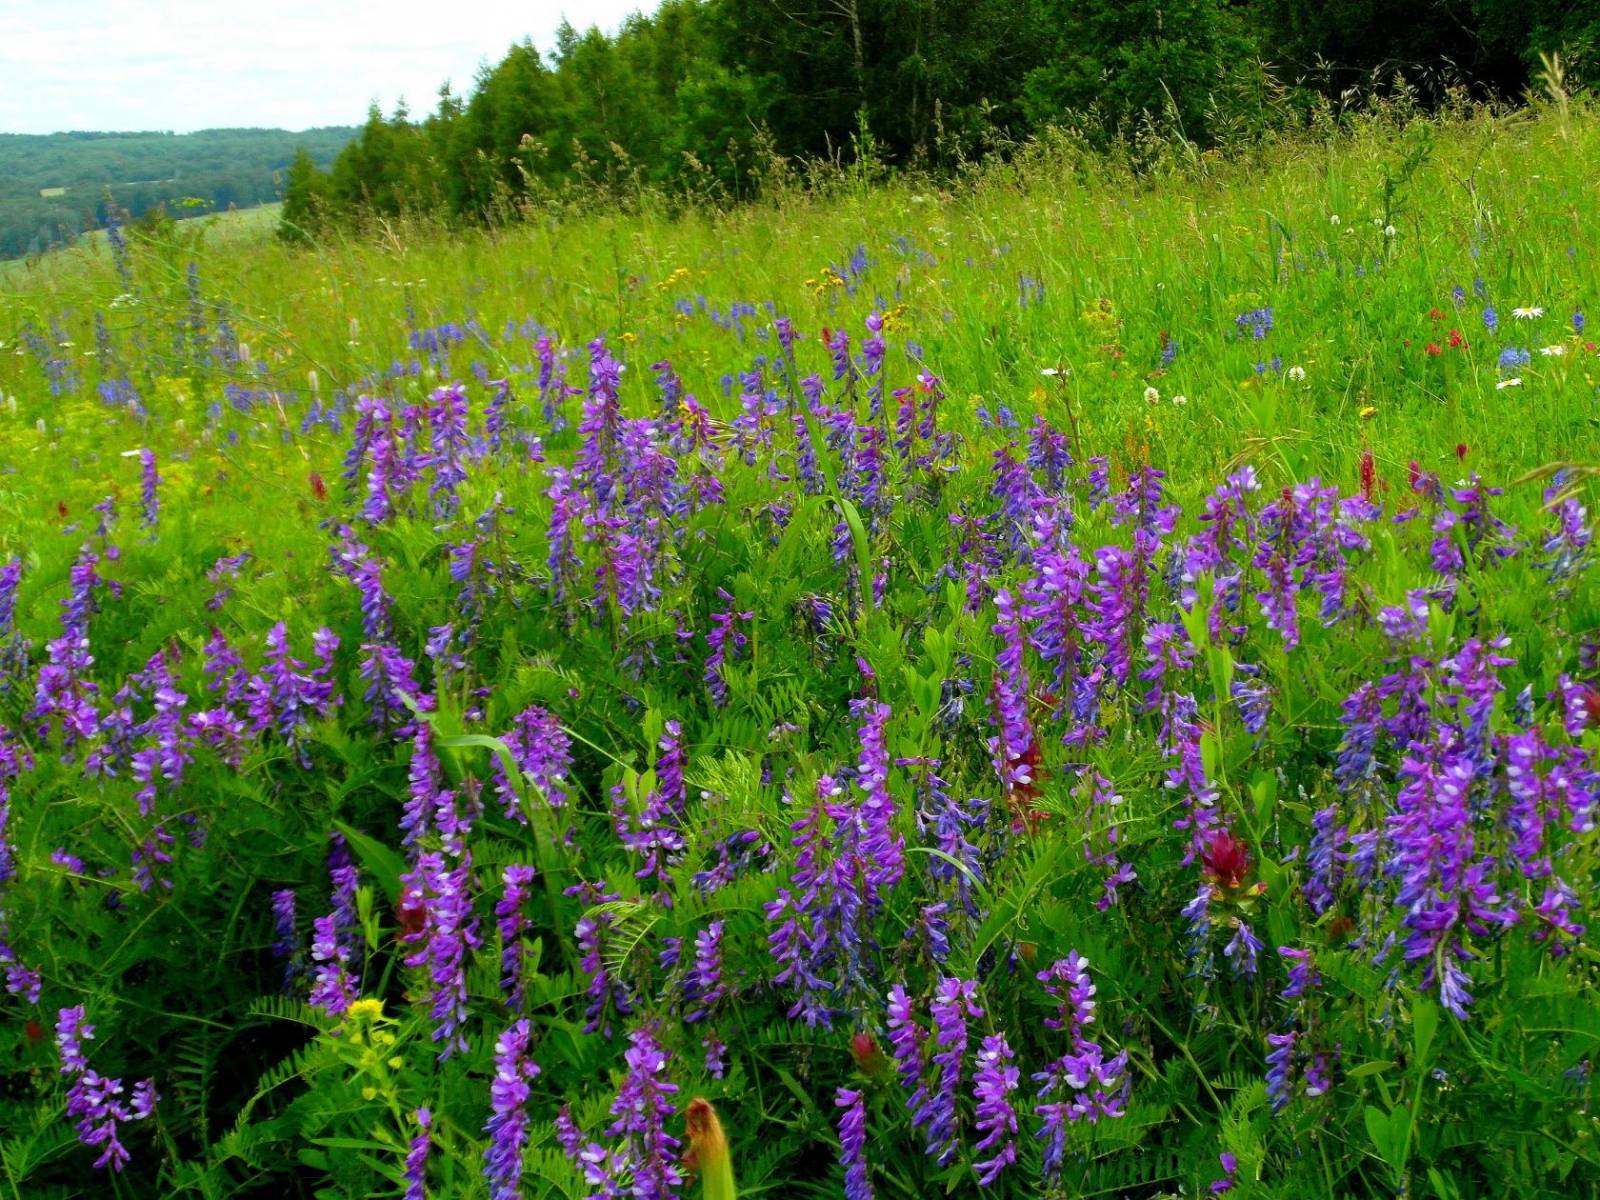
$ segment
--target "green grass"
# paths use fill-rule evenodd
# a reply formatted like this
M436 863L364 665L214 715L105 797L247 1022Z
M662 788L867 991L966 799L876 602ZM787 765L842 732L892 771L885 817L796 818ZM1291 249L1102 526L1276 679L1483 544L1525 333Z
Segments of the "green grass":
M240 333L283 389L302 393L313 368L324 387L342 386L405 347L407 298L424 324L473 317L497 336L505 322L532 318L573 343L602 332L624 338L635 369L669 355L696 393L715 394L731 340L704 316L679 317L674 302L702 297L713 307L772 301L809 335L825 324L855 326L879 298L956 396L1056 412L1070 403L1088 440L1151 447L1154 456L1206 476L1241 452L1320 469L1351 465L1351 449L1367 442L1398 466L1413 455L1437 465L1462 441L1483 473L1503 477L1597 440L1592 366L1579 354L1534 364L1519 390L1496 391L1495 357L1502 345L1562 341L1568 314L1596 290L1596 226L1582 212L1590 174L1600 157L1600 129L1582 115L1519 116L1400 127L1379 121L1347 138L1274 147L1243 164L1200 160L1191 169L1144 179L1116 172L1068 147L1043 148L1016 166L987 172L952 189L906 182L864 189L843 178L826 197L795 195L728 213L601 215L554 224L450 233L406 222L303 252L265 238L266 210L240 214L162 251L169 303L177 305L183 264L195 260L206 291L236 311ZM14 269L5 285L12 314L87 313L118 290L105 254L69 255L42 273ZM1303 386L1255 378L1253 349L1229 338L1235 314L1259 304L1274 307L1277 325L1268 348L1307 373ZM1524 328L1503 312L1500 336L1486 334L1469 290L1480 276L1501 305L1543 305L1544 322ZM874 262L854 293L813 284L860 245ZM1401 171L1418 136L1435 130L1425 159L1384 204L1385 178ZM23 361L13 360L0 385L27 409L38 398ZM1471 353L1423 354L1458 325ZM1163 330L1181 345L1172 369L1155 377ZM1045 303L1019 307L1020 276L1043 283ZM1145 387L1188 398L1185 408L1144 405ZM1106 298L1116 319L1102 329L1081 314ZM1467 286L1470 301L1458 312L1449 295L1453 286ZM913 256L897 253L892 237L909 238ZM1053 365L1071 369L1051 381L1038 372Z
M478 1200L494 1041L507 1026L492 910L508 863L540 865L526 905L534 1056L527 1196L585 1194L555 1145L556 1106L603 1139L628 1031L654 1016L682 1094L716 1100L746 1194L837 1195L835 1087L863 1090L879 1196L973 1195L971 1071L963 1076L960 1153L934 1164L882 1050L887 988L904 982L924 1031L940 974L979 981L971 1042L1004 1030L1021 1069L1019 1159L993 1195L1039 1196L1035 1073L1070 1047L1035 973L1079 950L1091 960L1106 1050L1128 1052L1129 1115L1068 1130L1064 1195L1201 1195L1230 1153L1245 1197L1591 1194L1595 1186L1593 947L1534 918L1546 877L1516 869L1505 739L1537 730L1570 777L1550 786L1542 837L1593 928L1597 843L1557 802L1590 786L1600 744L1582 699L1595 684L1600 598L1592 554L1550 567L1546 498L1526 473L1556 461L1600 462L1596 351L1572 315L1600 305L1600 115L1577 106L1420 120L1392 110L1229 161L1176 148L1141 174L1059 138L952 182L834 172L775 180L762 204L669 215L646 193L632 211L564 209L499 229L451 230L408 219L298 248L270 236L266 213L135 242L125 276L106 246L0 276L0 564L22 564L15 633L0 627L0 721L35 752L0 826L18 864L3 893L7 950L42 975L43 1000L0 1025L0 1172L17 1195L66 1198L105 1187L61 1118L64 1085L45 1026L80 1002L97 1028L95 1069L158 1080L160 1121L131 1124L127 1195L354 1197L396 1193L417 1107L435 1113L429 1194ZM873 912L859 979L820 951L843 1014L831 1030L787 1020L763 910L795 874L793 822L823 776L868 760L857 731L879 711L891 818L910 846L903 881ZM1419 961L1373 961L1385 935L1413 935L1390 874L1345 882L1322 910L1306 897L1315 812L1387 837L1417 755L1461 767L1466 746L1491 746L1455 828L1523 920L1500 935L1466 905L1453 931L1475 999L1466 1020L1441 1010L1445 941ZM451 795L486 798L470 840L484 948L466 954L467 1047L437 1062L425 972L404 966L401 803L429 782L424 745L384 724L366 668L384 639L413 661ZM574 463L582 439L538 415L536 336L548 331L580 392L593 337L622 362L621 406L630 417L661 411L653 364L667 360L710 412L709 442L687 446L685 404L646 451L595 439L603 464L628 462L631 513ZM201 668L231 646L265 679L271 637L306 664L319 630L340 639L318 676L343 698L317 719L190 747L182 781L141 800L129 747L161 751L156 697L239 717L273 690L259 681L233 697ZM328 834L348 836L362 881L353 954L367 1004L348 1025L282 994L269 897L299 895L298 945L329 907ZM104 578L84 630L112 774L38 725L35 679L10 678L21 637L29 674L81 645L60 635L91 568ZM911 808L932 801L931 756L956 797L986 802L975 919L953 906L950 958L924 951L923 902L960 886ZM572 739L568 809L524 788L525 825L501 812L486 755L533 704ZM887 461L873 498L862 335L881 313L892 439L897 390L942 379L941 439ZM1047 529L997 509L994 463L1039 417L1064 433L1078 461L1040 502ZM686 948L720 919L737 996L711 1007L732 1065L713 1077L666 937ZM361 395L384 397L420 475L391 512L362 513L380 445L357 450L351 486L341 481ZM481 439L497 377L513 381L507 440L442 487L435 389L462 382ZM681 721L687 792L669 825L685 844L653 883L612 822L668 786L669 721ZM589 973L574 938L584 916L640 1008L610 1036L582 1033ZM1070 600L1074 674L1046 652L1044 615L1006 615L1071 549L1085 594ZM1266 1054L1291 1018L1334 1077L1270 1111ZM841 450L776 359L775 315L799 328L795 362L856 418ZM1032 788L995 778L1003 688L1039 731ZM1262 485L1201 567L1205 497L1246 463ZM1358 724L1348 700L1366 683L1386 688L1370 774L1334 771ZM1204 810L1238 835L1247 869L1207 865L1173 819ZM655 604L624 605L622 533L658 533ZM692 882L739 830L771 843L770 857L713 892ZM1130 482L1152 465L1186 515L1170 534ZM758 360L775 397L745 446L740 379ZM1278 946L1310 950L1322 979L1291 1006ZM139 889L158 821L173 839L170 889ZM1237 979L1222 946L1247 928L1262 940L1260 971ZM571 565L550 544L557 500L581 507ZM1260 600L1295 575L1296 641ZM1108 853L1138 867L1117 904L1100 909ZM847 330L858 363L840 384L821 336ZM144 525L139 451L153 451L160 514ZM431 641L444 624L474 631L457 670ZM665 486L662 459L716 500L694 505ZM363 609L352 563L370 565L387 599ZM712 637L726 627L744 636L718 675ZM1138 674L1113 686L1112 647L1125 644ZM826 479L802 488L803 445L816 448ZM1105 618L1120 562L1129 616ZM1475 473L1509 495L1450 494ZM1058 737L1066 715L1109 732ZM1109 459L1108 504L1085 459ZM121 523L97 532L107 495Z

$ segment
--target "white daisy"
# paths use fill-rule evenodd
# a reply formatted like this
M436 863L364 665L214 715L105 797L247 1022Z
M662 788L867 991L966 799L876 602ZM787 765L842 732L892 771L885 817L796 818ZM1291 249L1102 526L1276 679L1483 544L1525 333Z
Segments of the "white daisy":
M1563 355L1566 351L1566 347L1559 344L1555 344L1540 348L1540 355L1548 357L1554 357Z
M1544 308L1540 306L1530 306L1528 307L1518 307L1513 309L1513 315L1516 319L1523 320L1528 320L1538 318L1544 315Z
M1497 390L1501 390L1512 387L1521 387L1522 381L1520 377L1513 377L1497 381L1496 386Z

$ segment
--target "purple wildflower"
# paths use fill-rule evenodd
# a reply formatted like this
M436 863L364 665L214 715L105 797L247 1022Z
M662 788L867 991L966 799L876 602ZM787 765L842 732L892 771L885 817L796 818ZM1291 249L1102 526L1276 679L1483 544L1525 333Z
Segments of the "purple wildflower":
M432 990L431 1015L435 1022L432 1039L442 1045L438 1058L447 1060L454 1052L467 1050L466 1036L460 1029L467 1016L466 965L469 951L481 947L469 894L471 874L470 856L463 852L458 866L449 871L441 855L432 852L419 855L412 870L401 877L402 891L401 907L407 911L422 910L422 927L401 933L401 943L414 947L404 960L409 968L427 967Z
M430 1110L425 1106L415 1110L414 1116L420 1131L412 1138L407 1151L404 1174L407 1185L403 1200L426 1200L425 1183L426 1164L431 1147L431 1136L432 1118Z
M542 1072L528 1051L531 1034L529 1021L525 1017L512 1024L496 1041L494 1047L494 1075L490 1091L491 1115L485 1127L489 1140L484 1152L483 1174L488 1182L491 1200L519 1200L524 1151L529 1139L526 1108L530 1093L530 1083Z
M141 448L138 453L141 470L141 496L142 520L145 527L154 529L159 520L159 502L158 489L162 479L158 472L157 463L154 452L147 448Z
M873 1195L866 1154L866 1118L863 1092L841 1087L836 1092L835 1105L839 1110L840 1164L844 1172L844 1200L872 1200Z
M1018 1127L1016 1113L1008 1098L1018 1087L1020 1075L1017 1067L1010 1062L1015 1056L1002 1033L986 1036L978 1054L974 1085L977 1130L983 1135L974 1148L975 1153L995 1151L990 1158L974 1162L980 1187L991 1187L1006 1167L1016 1161L1015 1135Z
M501 941L501 985L507 1007L513 1011L521 1010L526 1000L526 970L528 950L524 937L530 926L525 910L530 894L530 886L536 878L536 869L530 865L512 864L506 867L502 876L504 887L502 898L496 905L497 930Z
M606 1132L609 1137L626 1139L622 1157L632 1166L633 1185L631 1195L638 1200L670 1200L684 1181L678 1160L679 1141L667 1132L667 1121L677 1112L670 1098L679 1090L667 1077L668 1058L649 1024L631 1031L625 1058L627 1074L609 1111L616 1119Z

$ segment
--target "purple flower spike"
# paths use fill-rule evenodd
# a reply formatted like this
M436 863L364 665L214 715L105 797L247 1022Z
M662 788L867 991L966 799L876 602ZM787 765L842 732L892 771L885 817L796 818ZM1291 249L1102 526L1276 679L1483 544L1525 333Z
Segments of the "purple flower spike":
M524 1151L529 1139L526 1107L530 1093L530 1083L542 1072L529 1053L530 1027L526 1018L516 1022L498 1038L494 1047L494 1076L490 1092L491 1115L485 1127L489 1140L484 1152L483 1175L488 1182L491 1200L519 1200Z
M1019 1070L1012 1062L1014 1055L1003 1034L994 1034L985 1038L978 1055L974 1086L977 1129L983 1135L975 1147L975 1153L995 1151L989 1159L973 1162L981 1187L992 1187L1005 1168L1016 1161L1015 1135L1018 1127L1017 1115L1008 1098L1019 1085Z
M872 1200L873 1194L866 1155L866 1117L863 1093L840 1086L836 1093L835 1104L839 1110L840 1164L844 1171L844 1200Z

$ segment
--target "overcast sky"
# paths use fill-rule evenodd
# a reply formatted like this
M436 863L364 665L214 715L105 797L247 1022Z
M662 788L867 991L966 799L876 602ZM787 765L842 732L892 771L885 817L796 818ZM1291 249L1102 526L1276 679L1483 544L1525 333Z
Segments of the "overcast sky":
M468 91L481 60L497 61L511 44L529 36L547 52L564 10L580 29L594 23L610 31L631 11L654 7L646 0L249 0L0 0L0 132L39 133L66 130L190 130L213 127L267 126L294 129L360 122L375 98L387 113L402 95L418 116L434 108L438 88L447 78L459 93Z

